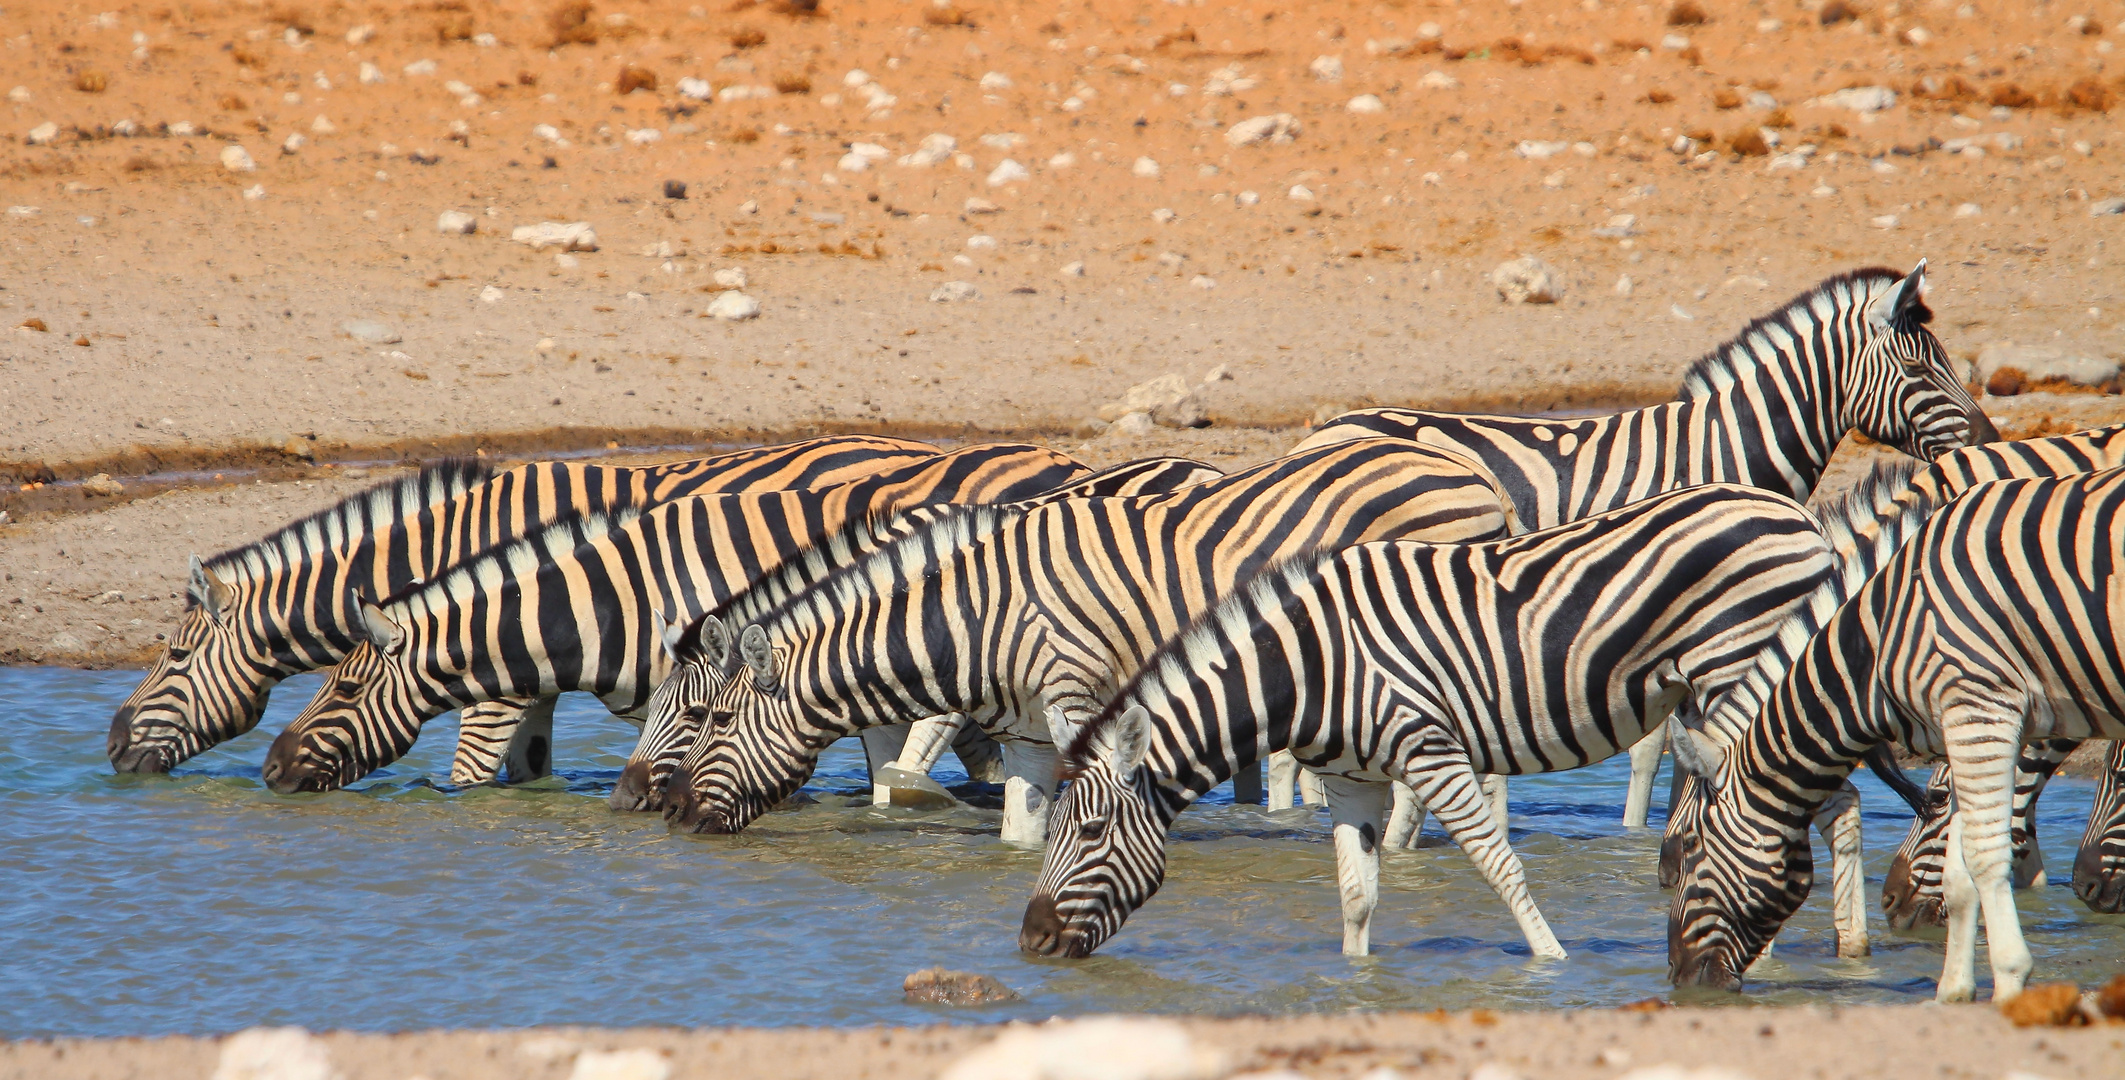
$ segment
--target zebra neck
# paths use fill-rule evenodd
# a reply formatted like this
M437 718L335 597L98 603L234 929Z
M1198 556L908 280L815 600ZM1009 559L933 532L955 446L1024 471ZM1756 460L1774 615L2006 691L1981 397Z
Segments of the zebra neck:
M1850 604L1817 633L1733 752L1742 755L1729 783L1741 786L1743 803L1770 816L1788 840L1804 840L1816 809L1838 790L1866 752L1879 743L1904 737L1875 682L1876 639L1871 619Z
M869 572L842 576L833 588L814 591L783 610L782 617L764 624L771 640L795 642L788 660L804 710L835 728L846 726L847 716L870 717L879 724L945 713L964 713L977 722L1008 709L1008 674L1000 670L993 628L1013 622L999 606L1014 603L1018 590L999 589L993 580L969 581L974 574L989 578L1001 572L961 550L921 568L902 568L898 559L883 560L865 568Z
M1753 369L1748 376L1705 397L1685 400L1679 422L1684 428L1699 427L1716 445L1703 448L1707 474L1697 482L1722 480L1773 491L1803 502L1808 499L1845 431L1840 408L1815 396L1835 389L1797 369L1783 369L1765 365ZM1809 391L1797 393L1796 377L1803 380Z

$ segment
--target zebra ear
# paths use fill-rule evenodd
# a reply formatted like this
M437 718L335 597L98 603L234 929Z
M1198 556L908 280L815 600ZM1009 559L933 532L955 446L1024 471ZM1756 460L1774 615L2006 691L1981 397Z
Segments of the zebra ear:
M1129 776L1142 764L1147 754L1150 731L1150 715L1140 704L1131 704L1111 722L1107 730L1111 746L1107 763L1118 776Z
M751 670L756 688L763 690L772 690L776 683L776 657L765 631L756 624L746 627L739 637L738 648L744 662Z
M1914 269L1869 306L1867 320L1877 328L1886 329L1915 309L1924 301L1926 260L1922 259Z
M193 554L190 558L187 587L187 592L190 599L218 623L227 617L232 598L231 590L211 571L197 555Z
M706 613L694 625L691 647L708 659L721 670L727 672L734 666L735 658L734 653L736 643L727 625L712 613Z
M1677 765L1707 784L1713 790L1717 790L1719 773L1726 756L1726 747L1716 739L1679 723L1673 726L1672 749Z
M374 603L363 601L361 605L361 621L365 633L371 643L388 655L396 655L404 649L406 638L405 630L394 622Z
M1072 736L1071 726L1060 706L1050 704L1046 709L1046 716L1052 745L1059 750L1068 747Z

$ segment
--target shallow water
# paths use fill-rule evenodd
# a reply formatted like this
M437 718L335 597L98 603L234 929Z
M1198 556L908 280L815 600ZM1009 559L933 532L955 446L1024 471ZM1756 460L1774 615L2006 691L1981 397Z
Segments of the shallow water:
M1532 963L1510 917L1454 847L1388 855L1371 959L1343 958L1325 813L1236 807L1220 792L1176 827L1166 888L1093 960L1035 961L1015 951L1015 933L1039 855L1000 847L992 811L873 811L853 742L832 749L810 789L818 804L768 816L741 838L673 836L654 815L614 815L603 803L634 737L586 697L570 696L556 720L558 777L524 789L443 790L455 725L438 721L407 759L342 793L276 797L257 782L268 741L316 687L316 676L289 681L259 730L159 778L112 776L101 751L108 719L138 673L0 667L0 1037L220 1032L262 1023L362 1029L536 1025L921 1023L1124 1010L1232 1012L1384 1008L1601 1006L1665 995L1665 896L1655 885L1656 830L1620 828L1626 756L1580 772L1513 781L1513 836L1537 898L1572 958ZM1824 887L1811 899L1752 978L1746 1004L1929 999L1941 961L1937 942L1890 936L1877 917L1872 958L1835 958ZM2125 968L2125 918L2092 915L2061 884L2018 897L2039 977L2095 982ZM938 965L993 974L1026 996L1016 1005L954 1012L903 1003L898 986L907 972ZM2063 875L2093 794L2090 781L2058 780L2046 794L2042 844ZM1865 775L1870 870L1884 869L1908 819L1892 796Z

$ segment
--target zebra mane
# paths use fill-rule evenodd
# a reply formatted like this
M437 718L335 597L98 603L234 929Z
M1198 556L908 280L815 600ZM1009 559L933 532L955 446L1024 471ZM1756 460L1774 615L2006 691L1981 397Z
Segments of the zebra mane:
M1880 463L1845 497L1815 514L1840 563L1837 577L1821 585L1781 622L1750 668L1703 712L1700 729L1732 744L1760 712L1818 631L1924 526L1941 503L1930 493L1909 483L1918 467L1908 460Z
M897 558L899 552L936 543L959 547L995 528L1008 517L1023 513L1023 509L1009 504L928 504L894 512L869 514L850 523L766 572L709 613L733 630L811 608L810 600L842 587L881 562ZM700 641L693 639L679 657L681 661L699 658ZM920 522L907 530L908 520Z
M1200 658L1222 654L1228 641L1244 638L1265 611L1281 608L1287 594L1320 571L1321 566L1337 557L1337 552L1318 550L1300 553L1269 565L1241 583L1152 652L1095 717L1083 724L1059 754L1063 777L1079 775L1090 763L1093 745L1106 728L1112 725L1128 706L1139 701L1139 689L1145 685L1189 678L1191 664Z
M256 541L219 553L204 563L211 570L246 579L261 578L301 562L324 548L352 542L373 531L388 526L491 480L495 471L484 462L453 458L423 466L416 473L380 483L281 528Z
M1750 322L1735 335L1692 363L1685 371L1678 400L1706 396L1735 381L1742 372L1763 363L1770 339L1764 331L1775 326L1800 339L1808 336L1804 315L1820 300L1835 306L1863 301L1871 296L1876 286L1902 280L1904 273L1884 267L1868 267L1838 274L1821 281L1777 309ZM1914 305L1911 316L1919 324L1930 322L1933 315L1921 299Z
M376 602L379 607L395 608L417 598L455 595L467 584L497 565L504 574L523 574L534 570L557 553L566 553L626 526L645 512L640 506L629 506L584 513L568 513L538 529L483 550L467 558L428 581L416 581Z

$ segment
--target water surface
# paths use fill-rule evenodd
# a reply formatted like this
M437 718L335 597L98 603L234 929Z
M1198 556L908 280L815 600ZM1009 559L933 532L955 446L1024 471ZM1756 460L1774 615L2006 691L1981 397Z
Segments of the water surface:
M318 685L314 675L284 684L260 729L160 777L112 776L101 750L109 718L138 673L0 667L0 1036L215 1033L266 1023L367 1030L553 1024L787 1025L977 1021L1125 1010L1215 1013L1338 1009L1604 1006L1665 995L1665 896L1655 882L1656 830L1620 827L1626 756L1577 773L1514 780L1512 834L1534 892L1571 959L1534 963L1508 914L1455 847L1388 854L1370 959L1343 958L1326 814L1303 809L1272 814L1216 794L1177 825L1165 888L1095 959L1071 962L1022 957L1014 938L1039 857L995 842L996 812L872 810L855 744L834 747L810 788L815 805L767 816L742 837L671 836L656 816L612 814L604 802L634 735L579 694L564 700L556 720L558 776L522 789L446 789L455 724L437 720L409 757L342 793L276 797L257 781L266 745ZM1872 958L1835 958L1824 887L1809 901L1751 980L1744 1004L1926 1000L1942 955L1936 941L1890 935L1877 917ZM2125 917L2092 915L2060 884L2018 896L2039 977L2098 982L2125 968ZM956 1012L903 1003L901 978L932 964L993 974L1026 997L1015 1005ZM2041 841L2062 879L2092 798L2092 782L2058 780L2047 793ZM1870 871L1883 871L1908 822L1899 802L1863 775Z

